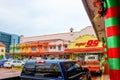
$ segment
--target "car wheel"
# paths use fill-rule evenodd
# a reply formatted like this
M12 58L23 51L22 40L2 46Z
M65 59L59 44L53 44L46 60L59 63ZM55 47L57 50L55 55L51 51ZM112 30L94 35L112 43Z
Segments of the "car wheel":
M24 66L24 64L21 65Z
M12 64L10 68L13 68L15 66L13 65Z

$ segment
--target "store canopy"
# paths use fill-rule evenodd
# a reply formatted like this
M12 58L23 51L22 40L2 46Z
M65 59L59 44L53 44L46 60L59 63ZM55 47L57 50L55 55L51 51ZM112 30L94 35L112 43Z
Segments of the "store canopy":
M71 53L76 52L85 53L90 52L88 53L93 52L103 52L103 48L80 48L76 49L66 49L65 52L67 53Z
M92 25L99 40L102 40L103 37L105 37L105 29L104 18L103 17L95 18L97 15L95 11L96 11L96 9L93 5L93 1L95 0L82 0L84 6L90 20Z

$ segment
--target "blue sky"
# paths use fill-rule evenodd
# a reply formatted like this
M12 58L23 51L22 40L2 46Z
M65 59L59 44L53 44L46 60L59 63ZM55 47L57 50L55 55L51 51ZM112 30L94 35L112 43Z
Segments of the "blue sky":
M84 8L81 0L0 0L0 31L1 31L9 33L14 33L18 35L23 35L27 37L28 36L36 36L49 34L53 34L60 33L69 32L69 28L74 28L74 31L78 31L86 27L87 26L91 26L91 24L87 15Z

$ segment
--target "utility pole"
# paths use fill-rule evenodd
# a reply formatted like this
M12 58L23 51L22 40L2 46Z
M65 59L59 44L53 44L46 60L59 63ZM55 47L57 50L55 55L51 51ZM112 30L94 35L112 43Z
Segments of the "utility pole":
M14 51L15 47L14 49L15 45L15 39L13 39L13 60L14 58Z

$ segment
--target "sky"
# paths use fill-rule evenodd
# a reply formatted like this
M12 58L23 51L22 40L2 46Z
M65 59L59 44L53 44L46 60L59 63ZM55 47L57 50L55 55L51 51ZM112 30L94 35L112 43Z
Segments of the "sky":
M84 28L91 25L90 21L85 10L81 0L0 0L0 31L10 33L12 34L23 35L27 37L31 36L35 36L53 34L69 32L69 30L71 27L75 30L73 31L79 31Z

